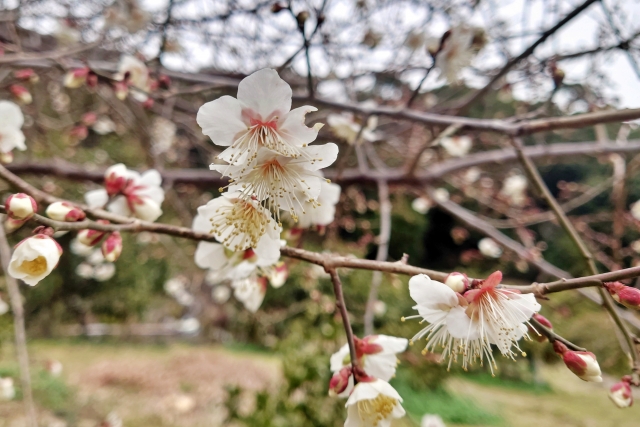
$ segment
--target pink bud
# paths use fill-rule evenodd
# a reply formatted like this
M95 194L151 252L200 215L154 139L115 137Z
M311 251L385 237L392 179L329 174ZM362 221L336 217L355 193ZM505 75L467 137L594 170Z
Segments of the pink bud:
M163 89L169 89L171 85L171 80L169 76L162 74L158 76L158 86Z
M569 350L564 344L559 341L554 341L553 346L555 352L561 355L566 366L577 376L584 381L593 382L602 382L601 371L595 355L591 352L573 351Z
M69 131L69 138L73 141L78 142L83 140L87 138L88 134L88 128L83 125L79 125L74 127Z
M444 284L446 285L456 292L461 294L465 292L469 287L469 280L466 274L458 272L451 272L446 278Z
M122 237L118 231L112 233L102 244L102 253L106 261L111 262L115 262L119 257L122 251L123 247Z
M82 124L86 126L91 126L95 124L97 120L97 114L94 112L88 112L84 114L83 113L81 120Z
M87 246L93 246L100 242L100 241L104 236L107 232L98 230L86 229L78 232L77 237L78 241L83 244ZM105 220L98 220L97 223L102 224L109 224L109 221Z
M26 69L22 69L14 71L14 77L19 80L25 81L29 81L31 83L36 83L40 80L39 79L38 75L35 73L33 69L28 68Z
M153 99L149 97L141 104L143 108L147 109L151 109L153 107L154 103L154 99Z
M124 81L118 81L113 83L113 87L116 97L120 100L124 100L128 97L129 89L128 84Z
M63 83L65 87L70 88L78 88L84 85L87 81L90 71L89 67L80 68L76 69L70 71L65 75Z
M616 406L620 408L626 408L632 406L633 400L632 391L630 385L631 381L631 377L627 375L627 376L622 377L621 381L615 384L610 388L609 392L609 396Z
M110 167L105 171L105 187L107 192L110 197L117 194L124 190L129 180L129 174L127 169L124 164L117 164Z
M8 216L14 219L25 221L32 217L37 212L38 208L36 201L29 195L22 193L16 193L18 194L13 194L8 197L5 203L6 212Z
M28 89L21 85L14 84L9 86L9 90L14 97L19 101L24 104L29 104L33 101L32 96L28 90Z
M55 202L48 206L46 213L50 218L58 221L73 222L84 220L86 216L82 210L68 202Z
M640 309L640 289L635 288L630 286L626 286L619 282L609 282L603 284L607 289L613 298L615 300L626 307L637 310Z
M91 88L93 88L97 87L98 83L98 76L93 72L89 72L88 76L87 77L87 86Z
M330 380L329 385L329 395L334 396L338 395L345 391L349 384L350 379L352 374L352 370L351 366L346 366L339 371L335 373Z

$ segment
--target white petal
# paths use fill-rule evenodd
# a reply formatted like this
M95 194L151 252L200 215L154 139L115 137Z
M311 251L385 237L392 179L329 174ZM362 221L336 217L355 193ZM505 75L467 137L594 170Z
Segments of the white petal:
M306 157L319 160L311 162L306 162L303 167L308 170L317 170L325 168L334 163L338 155L338 146L334 142L321 145L312 145L302 149L303 156Z
M330 368L331 372L337 372L341 370L344 366L344 360L349 356L350 352L348 344L346 344L342 347L335 353L330 357Z
M260 115L263 120L269 120L277 116L282 116L289 112L291 108L292 91L290 86L283 80L281 79L276 71L272 69L262 69L252 74L241 81L238 87L238 100L244 105Z
M131 216L132 213L128 206L125 196L117 196L106 208L111 212L120 215L127 216ZM105 193L106 195L106 190Z
M108 201L109 197L105 189L100 189L96 190L93 190L86 193L84 197L87 205L93 208L104 208Z
M462 339L476 339L479 335L479 326L476 322L472 322L465 312L463 307L459 306L451 309L446 319L446 328L452 337Z
M412 277L409 281L409 288L411 297L415 300L418 305L431 310L446 310L459 305L458 298L453 290L444 284L430 279L427 275L422 274Z
M13 128L18 129L22 127L24 122L24 116L19 106L13 102L5 100L0 100L0 128Z
M6 128L0 129L0 152L7 153L15 149L22 151L26 150L25 140L25 136L19 128L8 127Z
M231 146L240 133L246 132L248 128L246 124L242 121L242 107L238 100L230 96L223 96L215 100L207 103L201 106L197 114L197 123L202 129L203 134L209 136L216 145L225 146Z
M196 265L200 268L218 270L222 269L229 261L225 254L225 249L220 243L206 242L202 241L198 243L194 256Z
M301 146L312 142L317 138L318 130L314 127L307 127L305 123L306 113L317 111L316 107L307 106L303 106L290 111L279 123L278 131L281 136L292 145Z

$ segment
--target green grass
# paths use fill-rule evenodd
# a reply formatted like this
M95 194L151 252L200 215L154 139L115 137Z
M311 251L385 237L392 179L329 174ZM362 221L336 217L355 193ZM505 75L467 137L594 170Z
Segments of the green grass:
M496 426L500 426L504 424L503 419L499 416L483 409L470 399L459 397L448 392L444 389L430 390L416 390L410 387L407 382L399 378L393 380L393 385L403 398L403 406L411 418L418 423L424 414L437 414L447 423L471 425Z
M476 372L472 373L468 373L464 375L464 379L469 380L481 385L517 390L537 394L553 393L553 390L549 384L545 382L541 383L537 383L530 381L526 381L507 378L495 377L487 372Z

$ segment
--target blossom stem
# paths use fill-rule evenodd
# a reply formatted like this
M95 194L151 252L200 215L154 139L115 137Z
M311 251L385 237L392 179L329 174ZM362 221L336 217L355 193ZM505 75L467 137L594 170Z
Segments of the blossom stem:
M548 338L551 343L554 341L559 341L563 343L570 349L576 351L587 351L587 350L574 344L543 325L534 318L530 318L529 322L535 329L538 332Z
M14 329L16 350L19 366L23 398L27 418L29 427L38 427L36 412L32 391L26 333L25 328L24 309L20 292L17 281L15 278L8 274L8 269L11 256L11 249L8 243L3 227L0 225L0 259L9 296L9 300L13 314L14 320Z
M336 306L340 312L347 339L347 341L349 348L351 362L354 374L354 381L356 381L356 373L358 366L358 362L356 353L355 342L351 323L350 322L349 315L345 303L341 281L335 268L324 267L325 269L330 276L333 284L333 288L336 299Z

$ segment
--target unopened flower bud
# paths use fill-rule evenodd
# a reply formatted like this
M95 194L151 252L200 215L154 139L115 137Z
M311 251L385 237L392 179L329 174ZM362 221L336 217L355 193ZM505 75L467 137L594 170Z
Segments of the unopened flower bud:
M36 201L29 195L22 193L16 193L18 194L13 194L8 197L5 203L6 212L9 217L13 219L25 221L32 217L37 212L38 208Z
M78 125L73 128L69 131L68 137L72 142L77 143L87 138L88 134L88 129L86 126L82 125Z
M35 73L33 69L27 68L28 69L23 69L14 71L14 77L19 80L26 81L30 83L36 83L40 80L39 79L38 75Z
M340 394L345 391L349 384L352 373L351 365L343 368L339 371L334 374L330 380L329 385L329 396L336 396Z
M280 261L274 266L269 270L267 277L270 283L274 288L278 288L282 286L286 281L288 277L289 273L288 267L285 262Z
M150 109L153 107L154 103L154 99L149 97L141 104L144 109Z
M129 89L128 84L124 81L118 81L113 83L113 86L114 92L117 98L122 101L126 99L128 95L129 91Z
M106 233L105 231L88 229L86 229L78 232L77 236L77 240L81 243L87 246L93 246L100 242ZM98 220L97 223L102 224L107 224L110 222L106 220Z
M285 9L287 7L280 3L274 3L271 8L272 13L277 13Z
M621 381L615 384L610 388L609 392L609 396L616 406L620 408L626 408L632 406L633 402L633 398L632 391L630 386L631 380L631 376L623 376Z
M602 382L601 370L594 354L590 352L576 351L569 350L561 341L554 341L553 345L554 351L562 357L565 364L574 374L584 381L593 382Z
M469 280L466 274L458 272L451 272L447 277L444 283L453 290L461 294L465 292L469 287Z
M62 249L54 239L44 234L37 234L21 241L15 248L10 261L8 272L12 277L22 280L29 285L34 286L40 281L50 274L52 270L56 267L62 253Z
M14 219L10 217L7 216L7 217L4 223L5 233L9 234L17 230L23 226L28 220L22 220Z
M33 100L32 96L28 89L21 85L15 84L9 86L9 92L13 95L15 99L24 104L30 104Z
M97 119L97 114L94 112L88 112L84 114L83 114L81 119L81 123L86 126L92 126L96 123Z
M85 213L79 208L67 202L56 202L49 205L46 211L46 215L52 219L57 221L74 222L84 220L86 217Z
M169 76L162 74L158 76L158 87L162 89L169 89L171 85L171 80Z
M87 77L86 82L87 86L90 88L95 88L98 84L98 76L94 72L90 71Z
M604 284L614 300L618 302L628 308L639 310L640 308L640 289L635 288L630 286L626 286L619 282L609 282Z
M115 262L119 257L122 251L123 247L122 237L119 232L115 231L116 232L111 233L107 239L103 242L102 247L102 253L104 257L107 262Z
M127 184L129 179L129 174L127 169L124 164L120 163L112 166L108 168L105 172L105 187L107 192L110 197L117 194L123 190Z
M304 27L305 22L307 21L310 16L309 12L307 11L302 11L297 14L296 18L298 25L300 28Z
M64 77L63 83L65 87L73 89L78 88L84 85L87 81L90 71L91 70L87 67L72 70L66 73Z

